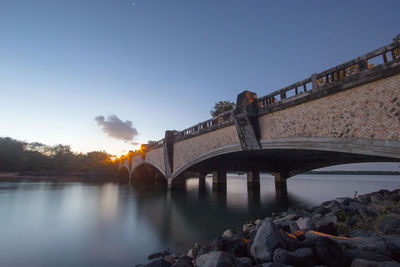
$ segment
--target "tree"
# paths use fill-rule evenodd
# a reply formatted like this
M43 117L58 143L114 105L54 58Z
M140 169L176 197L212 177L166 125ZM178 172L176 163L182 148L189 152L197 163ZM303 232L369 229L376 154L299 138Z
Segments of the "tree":
M210 111L211 116L215 117L225 112L233 110L235 107L235 103L228 101L220 101L216 103L215 104L213 110Z

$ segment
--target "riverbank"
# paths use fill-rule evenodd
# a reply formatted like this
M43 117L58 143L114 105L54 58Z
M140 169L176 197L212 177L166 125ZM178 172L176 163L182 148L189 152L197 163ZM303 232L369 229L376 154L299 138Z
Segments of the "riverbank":
M243 226L237 229L229 229L210 242L202 245L197 244L185 254L176 254L165 252L152 255L153 261L145 266L259 266L354 266L400 266L400 189L392 191L384 190L359 196L354 198L338 198L334 200L327 201L316 207L303 209L290 209L286 211L273 214L269 217L246 222Z
M45 172L0 172L0 181L10 182L15 181L66 181L70 182L81 181L111 181L109 182L117 181L116 176L111 176L109 175L91 171L85 172L71 172L47 171Z

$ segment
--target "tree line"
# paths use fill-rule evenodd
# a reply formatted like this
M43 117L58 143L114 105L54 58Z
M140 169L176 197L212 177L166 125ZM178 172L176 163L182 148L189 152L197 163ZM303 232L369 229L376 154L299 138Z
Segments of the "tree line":
M72 152L70 146L58 144L58 145L51 146L36 142L30 143L21 141L8 137L0 137L0 172L43 172L50 171L59 173L66 172L86 172L90 171L106 173L114 172L118 169L116 165L112 160L112 155L109 154L103 151L97 151L85 153L76 153Z

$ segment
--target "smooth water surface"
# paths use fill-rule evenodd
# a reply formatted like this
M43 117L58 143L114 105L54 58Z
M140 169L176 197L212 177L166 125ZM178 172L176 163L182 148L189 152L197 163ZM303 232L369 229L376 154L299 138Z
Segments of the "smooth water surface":
M289 202L283 206L276 204L273 177L265 175L261 177L261 187L260 194L248 194L245 176L228 175L227 193L213 192L210 179L207 179L206 191L198 192L198 179L188 179L186 191L139 191L128 185L120 185L111 183L55 182L0 182L0 266L132 266L138 263L146 263L149 254L170 248L174 251L184 251L198 241L203 242L209 241L227 229L239 227L247 220L268 217L272 212L289 207L300 207L313 206L340 196L353 196L355 191L362 194L383 189L393 190L400 187L400 176L314 175L300 175L288 180Z

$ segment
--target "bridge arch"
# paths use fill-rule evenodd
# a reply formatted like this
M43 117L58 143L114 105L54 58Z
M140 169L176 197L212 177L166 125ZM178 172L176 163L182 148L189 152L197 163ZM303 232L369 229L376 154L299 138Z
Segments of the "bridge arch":
M161 185L165 185L167 184L167 180L165 176L165 174L162 168L156 164L153 163L149 161L144 160L134 166L133 166L132 170L131 183L142 184L152 185L156 184Z
M311 137L309 138L286 138L267 140L260 140L261 150L244 151L239 144L232 144L213 149L187 162L176 169L170 177L174 179L187 170L196 171L209 172L218 167L218 165L224 165L228 171L244 171L254 169L265 172L278 172L285 168L289 172L291 176L310 170L339 164L369 162L396 162L400 161L400 143L396 141L364 139L348 138L333 138ZM205 165L210 166L210 169L206 169ZM215 161L213 165L209 163Z

